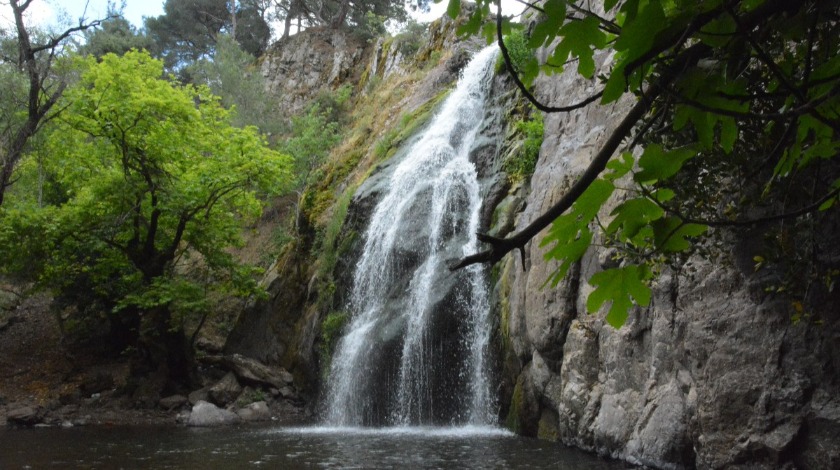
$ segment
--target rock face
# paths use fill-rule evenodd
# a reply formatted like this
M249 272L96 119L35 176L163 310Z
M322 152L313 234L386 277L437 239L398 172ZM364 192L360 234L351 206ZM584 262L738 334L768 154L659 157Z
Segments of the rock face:
M545 259L539 236L527 246L524 271L518 256L508 256L500 284L503 331L507 331L508 348L502 383L514 388L507 422L524 433L558 440L570 445L657 468L777 468L787 465L799 468L840 468L840 445L830 437L840 435L840 347L837 301L824 307L825 324L791 323L788 305L767 297L754 278L749 259L737 243L722 264L694 258L678 273L665 272L657 281L651 307L633 312L625 326L618 331L603 322L603 314L586 315L585 301L591 289L585 281L609 259L600 249L592 249L557 288L541 287L557 265ZM515 226L520 230L560 198L574 177L581 173L628 106L626 102L607 107L591 106L573 113L548 115L545 121L545 139L527 200ZM594 85L570 74L541 79L537 85L542 101L558 105L576 102L593 92Z
M365 57L366 43L347 31L325 28L309 28L304 33L293 35L273 45L265 54L260 72L268 79L270 91L283 98L283 109L278 111L283 115L290 116L299 112L320 92L334 89L349 81L358 81L362 61Z

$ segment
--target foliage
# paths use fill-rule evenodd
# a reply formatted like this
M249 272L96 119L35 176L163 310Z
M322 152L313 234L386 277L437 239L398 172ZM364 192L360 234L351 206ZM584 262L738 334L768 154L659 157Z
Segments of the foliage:
M343 311L333 311L328 314L324 318L321 324L321 341L319 350L321 363L321 370L325 379L330 370L329 363L338 340L349 318L348 313Z
M144 52L132 51L121 57L107 53L98 64L92 56L84 60L81 81L66 92L65 113L51 130L44 151L28 156L25 169L49 174L48 184L62 197L39 204L22 193L4 213L0 242L5 270L32 269L39 285L54 290L60 298L82 307L93 304L112 310L116 315L139 319L142 312L158 312L167 328L176 328L178 316L205 311L207 291L218 290L244 296L259 292L251 268L238 264L227 249L240 243L242 224L255 218L262 211L258 195L280 192L289 179L290 158L268 149L254 127L238 128L230 126L230 116L206 87L179 86L162 79L163 64Z
M524 138L521 151L506 158L503 164L503 169L509 176L512 181L518 181L530 177L534 172L543 140L544 127L542 113L533 110L528 118L515 122L515 128L522 133Z
M342 123L345 113L345 109L351 94L352 88L346 84L334 92L319 94L305 112L292 118L290 136L279 145L284 151L295 158L295 187L300 190L311 182L310 179L317 168L323 164L326 158L335 146L342 140Z
M404 57L411 57L415 55L428 35L428 23L420 23L410 18L402 27L399 33L394 37L393 44Z
M146 18L145 25L148 35L153 39L155 47L154 53L164 59L169 69L177 70L213 55L219 39L224 33L234 37L242 49L252 55L257 56L264 52L268 44L271 32L268 24L253 2L239 2L234 16L230 12L227 0L167 0L164 4L164 14L157 17Z
M588 279L596 287L586 305L593 312L612 302L607 321L620 327L633 304L644 306L650 302L649 283L664 264L679 269L686 256L720 242L724 232L738 230L744 237L758 229L765 242L756 245L763 270L771 264L788 273L780 280L798 313L829 293L837 263L829 254L832 248L818 236L838 222L833 208L840 194L840 170L837 157L840 147L840 36L837 4L816 1L786 2L775 0L710 1L608 0L601 2L550 0L530 8L537 13L524 52L507 18L483 24L496 0L481 0L460 32L508 38L502 46L503 57L513 67L520 90L542 111L567 112L593 103L610 104L622 98L633 105L568 193L533 224L470 259L495 261L506 252L520 247L556 217L543 244L548 246L547 257L560 262L551 280L555 285L595 242L617 248L614 265ZM540 103L528 90L538 73L553 74L572 66L583 79L592 79L597 92L582 101L561 106ZM601 51L614 53L613 62L602 68L596 64ZM544 62L521 61L542 47ZM450 0L449 11L453 17L459 12L459 0ZM615 153L622 141L629 144L631 152ZM619 202L612 210L606 209L608 200Z
M274 7L273 18L283 21L284 25L283 37L288 37L291 31L291 23L296 22L303 28L315 26L328 26L334 28L344 27L359 28L363 31L362 35L371 33L371 26L377 24L383 26L386 21L391 20L398 22L403 22L407 19L409 10L428 9L428 0L411 0L407 2L394 0L377 0L362 2L353 2L349 0L278 0L273 3Z
M139 31L124 18L119 11L111 11L107 19L102 21L99 28L89 30L85 32L85 42L79 51L83 54L90 54L98 58L110 53L121 55L133 49L142 50L150 50L154 47L151 38Z
M504 41L508 49L511 61L514 71L526 74L533 73L534 70L538 68L538 64L531 48L528 47L528 41L522 28L513 28L509 34L505 36ZM505 64L504 58L500 55L498 59L499 61L499 68Z
M222 106L232 111L232 124L238 127L257 126L262 133L275 138L285 131L284 116L278 116L279 98L267 91L265 80L256 65L256 58L244 50L228 35L223 34L218 38L216 47L211 58L202 58L186 71L195 83L207 85L214 94L220 97Z

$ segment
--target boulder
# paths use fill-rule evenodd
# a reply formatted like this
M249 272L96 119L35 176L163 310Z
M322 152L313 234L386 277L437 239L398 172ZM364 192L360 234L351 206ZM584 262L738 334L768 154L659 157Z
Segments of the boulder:
M242 388L233 373L228 373L218 382L208 390L208 395L211 402L217 405L222 406L233 403L242 392Z
M188 400L191 405L195 405L200 401L209 401L209 387L203 387L203 388L196 390L192 392L188 395Z
M187 425L194 427L208 427L235 424L240 422L240 417L232 411L220 408L211 403L203 401L199 401L192 409L187 420Z
M294 378L289 372L282 368L268 366L257 360L238 354L231 355L217 356L209 356L203 360L208 363L220 365L232 371L241 380L258 384L267 385L278 389L293 384Z
M8 423L13 425L22 426L34 426L42 421L42 416L39 409L29 406L21 406L9 410L6 417Z
M259 401L250 404L236 411L236 413L242 421L266 421L271 420L271 413L268 406L265 401Z
M160 407L169 410L175 409L185 405L189 402L188 398L182 395L176 395L169 396L161 399L159 402Z

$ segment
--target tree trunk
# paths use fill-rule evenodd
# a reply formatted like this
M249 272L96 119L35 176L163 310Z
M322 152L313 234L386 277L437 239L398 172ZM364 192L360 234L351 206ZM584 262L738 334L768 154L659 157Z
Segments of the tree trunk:
M171 324L171 312L168 307L164 306L144 312L142 316L141 332L138 344L138 353L132 366L132 374L136 377L153 377L162 381L164 387L160 391L162 395L189 391L195 383L195 362L193 352L185 333L181 328L173 328Z
M231 37L236 40L237 25L236 10L236 0L231 0L230 4L231 24L232 22Z
M337 29L344 25L349 14L350 4L349 0L342 0L340 4L339 9L336 14L331 21L331 26L333 29Z

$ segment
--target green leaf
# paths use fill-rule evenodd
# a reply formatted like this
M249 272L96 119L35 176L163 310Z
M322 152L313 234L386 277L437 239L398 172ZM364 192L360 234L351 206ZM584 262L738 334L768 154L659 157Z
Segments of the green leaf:
M676 174L681 169L685 162L696 155L696 151L690 148L683 148L674 150L667 152L659 145L655 144L650 144L645 149L643 154L639 159L639 165L642 170L634 176L635 181L642 183L648 183L665 180Z
M590 78L594 75L595 67L593 56L593 48L603 48L607 41L606 35L599 29L600 23L595 17L587 17L582 20L568 22L559 30L559 35L563 38L555 50L553 56L553 64L560 65L565 63L570 54L578 58L578 72L586 78Z
M548 260L554 259L562 263L547 281L555 285L566 275L570 266L581 258L590 245L592 238L592 234L588 226L614 191L614 186L611 182L599 179L592 183L573 205L569 212L555 219L548 233L541 242L541 246L555 244L544 256Z
M641 197L628 200L616 207L612 214L614 218L607 228L605 233L614 234L621 228L620 234L626 241L636 236L643 227L658 219L662 218L665 214L664 210L651 200L645 197Z
M477 10L469 17L468 21L458 28L456 32L458 36L474 35L478 33L481 29L482 25L482 16Z
M614 67L608 77L601 100L601 104L609 104L619 99L625 92L627 88L627 81L624 72L626 64L626 61L620 61L617 66Z
M455 19L457 18L460 12L461 8L461 0L449 0L447 8L447 14L450 18Z
M609 171L603 175L606 180L613 182L630 172L634 166L635 160L631 152L624 152L619 159L614 159L609 162L605 168Z
M730 117L722 117L719 119L720 125L720 142L721 146L727 154L731 153L734 149L734 145L738 137L738 126L734 118Z
M651 296L651 290L647 285L645 281L651 277L650 269L643 265L632 265L619 268L610 269L596 273L590 278L589 283L596 287L587 298L587 309L589 313L596 313L606 301L613 302L606 317L607 322L615 328L620 328L626 321L629 309L635 304L642 306L650 306Z
M708 229L707 225L691 223L686 223L678 217L667 217L654 221L651 225L654 230L654 243L658 250L664 253L671 253L684 251L690 248L691 244L687 239L689 237L696 237L705 233Z
M598 212L603 204L607 201L614 191L614 185L610 182L602 179L598 179L593 182L574 204L574 212L583 220L587 222L592 220Z

